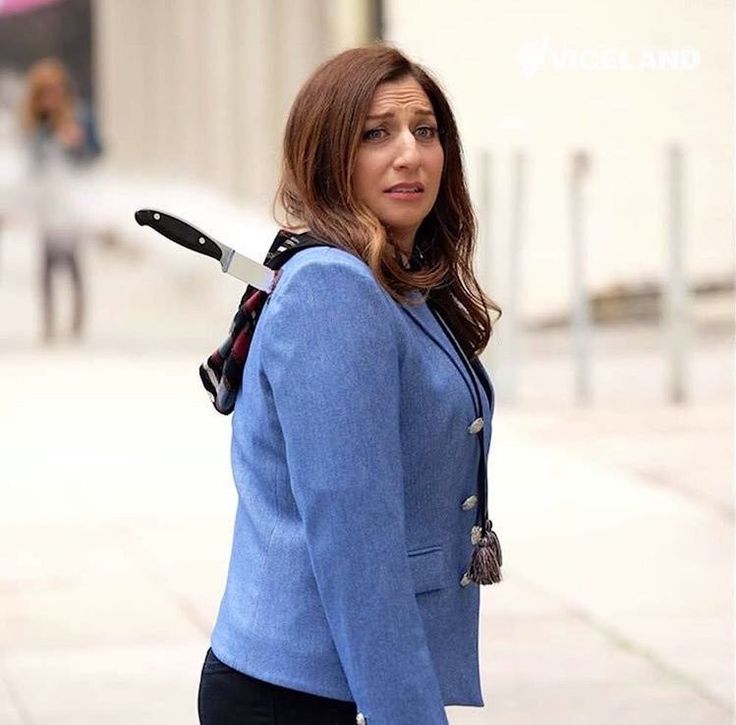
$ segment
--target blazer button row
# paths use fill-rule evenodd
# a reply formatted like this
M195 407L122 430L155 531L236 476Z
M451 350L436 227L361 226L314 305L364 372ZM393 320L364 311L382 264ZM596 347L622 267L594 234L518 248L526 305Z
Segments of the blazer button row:
M484 426L484 419L481 417L477 417L467 428L467 432L472 435L480 432ZM477 506L478 499L476 495L471 495L462 502L461 507L465 511L470 510ZM460 582L461 587L465 587L472 583L472 581L469 577L468 572L465 572Z
M467 428L468 434L475 434L479 432L483 429L484 425L484 419L481 417L479 417L472 421L472 422Z

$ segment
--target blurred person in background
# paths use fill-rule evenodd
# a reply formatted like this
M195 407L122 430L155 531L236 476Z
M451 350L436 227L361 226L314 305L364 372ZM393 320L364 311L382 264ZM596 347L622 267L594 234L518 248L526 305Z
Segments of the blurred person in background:
M83 230L69 200L69 185L74 184L77 171L99 155L101 150L91 110L88 105L78 99L70 74L62 62L55 58L44 58L33 64L27 72L25 91L21 109L21 125L26 138L29 155L29 168L34 189L34 211L36 215L42 249L41 260L41 287L43 307L43 341L53 340L55 325L53 279L63 268L67 269L73 284L73 315L71 331L75 339L81 336L85 315L85 296L79 257L79 244Z

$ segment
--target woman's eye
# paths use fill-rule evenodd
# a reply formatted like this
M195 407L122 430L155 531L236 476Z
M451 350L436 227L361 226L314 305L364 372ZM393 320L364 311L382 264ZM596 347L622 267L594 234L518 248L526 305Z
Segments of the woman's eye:
M437 131L438 131L437 127L431 126L422 126L417 129L417 133L422 132L421 135L422 138L433 138L437 135Z
M385 130L381 128L374 128L366 131L363 135L363 139L368 140L372 140L380 137L372 134L376 134Z

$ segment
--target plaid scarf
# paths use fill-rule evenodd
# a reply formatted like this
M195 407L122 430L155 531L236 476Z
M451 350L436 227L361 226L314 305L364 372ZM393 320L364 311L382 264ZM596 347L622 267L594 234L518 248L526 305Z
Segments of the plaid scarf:
M224 415L232 413L239 388L241 384L245 364L257 321L263 309L269 293L249 285L241 299L227 337L199 368L200 379L212 402L216 411ZM278 270L295 253L305 248L317 246L335 246L305 233L297 235L279 229L263 263L271 269ZM277 271L272 291L276 287L281 271Z

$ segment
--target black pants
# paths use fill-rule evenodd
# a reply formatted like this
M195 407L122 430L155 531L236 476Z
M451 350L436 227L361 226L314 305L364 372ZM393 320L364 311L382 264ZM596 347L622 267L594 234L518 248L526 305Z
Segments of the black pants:
M84 291L80 268L78 253L76 246L70 248L58 247L54 245L52 240L44 238L43 248L42 273L43 327L43 333L45 340L53 337L55 333L55 308L53 290L53 277L66 266L71 280L73 292L73 317L71 327L72 334L77 338L81 335L84 318Z
M355 725L358 708L354 702L328 698L272 684L237 671L222 663L209 648L203 665L198 696L199 717L201 725Z

